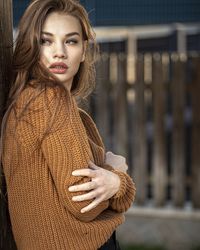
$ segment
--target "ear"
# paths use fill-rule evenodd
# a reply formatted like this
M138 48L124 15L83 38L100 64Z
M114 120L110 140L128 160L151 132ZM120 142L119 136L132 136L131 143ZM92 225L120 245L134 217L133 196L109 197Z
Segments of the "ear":
M88 41L83 41L83 52L81 62L84 62L87 48L88 44Z

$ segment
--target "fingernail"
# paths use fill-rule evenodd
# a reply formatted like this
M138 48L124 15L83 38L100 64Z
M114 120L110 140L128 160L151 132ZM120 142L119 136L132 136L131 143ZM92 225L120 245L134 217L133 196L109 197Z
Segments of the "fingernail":
M73 188L71 187L68 188L69 191L73 191Z
M73 170L72 175L77 176L78 174L78 172L74 171Z
M81 213L85 213L85 209L84 211L82 208Z

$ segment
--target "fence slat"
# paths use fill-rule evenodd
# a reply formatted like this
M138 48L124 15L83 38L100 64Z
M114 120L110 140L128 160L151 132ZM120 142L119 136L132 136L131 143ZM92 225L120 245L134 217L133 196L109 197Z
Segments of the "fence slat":
M128 147L127 138L127 108L126 93L127 89L126 76L126 57L122 55L118 55L117 60L117 64L118 68L117 73L117 81L114 85L113 92L113 105L114 117L113 124L114 132L113 145L116 153L121 154L125 157L127 158Z
M200 208L200 110L199 112L200 103L200 58L195 58L193 61L194 67L195 65L195 70L196 76L194 80L191 93L192 95L192 104L193 116L192 135L192 186L192 198L193 206L196 208Z
M160 55L153 56L153 68L152 79L153 99L154 135L153 163L153 187L154 201L156 206L161 206L165 204L166 198L167 172L166 159L166 149L165 132L164 125L165 103L165 87L163 79L163 71L161 59Z
M110 129L110 115L109 102L108 104L109 98L109 90L110 86L109 77L109 57L108 55L104 55L100 58L99 58L98 62L96 65L96 73L97 71L96 80L96 87L95 91L93 95L95 100L95 119L99 130L103 140L107 149L111 150L111 137L109 129Z
M133 141L134 146L133 147L133 161L134 175L132 172L132 175L135 181L137 189L136 202L140 205L144 205L146 201L147 195L147 155L146 132L146 116L144 98L144 91L145 87L144 82L144 60L142 56L141 56L136 59L136 71L137 73L135 87L135 103L133 127L134 132Z
M180 58L176 57L178 58L172 62L173 72L173 78L171 83L172 107L173 124L172 139L172 187L173 185L172 192L172 196L174 205L180 207L184 205L185 195L185 156L185 140L184 121L185 99L185 63L180 61Z

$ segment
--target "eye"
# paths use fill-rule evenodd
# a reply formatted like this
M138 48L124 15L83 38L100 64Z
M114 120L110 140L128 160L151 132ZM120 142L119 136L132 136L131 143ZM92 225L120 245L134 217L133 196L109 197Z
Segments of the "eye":
M42 38L41 40L41 44L44 45L50 45L51 44L51 40L50 40L46 38Z
M65 42L68 44L73 45L78 43L78 40L76 39L70 39Z

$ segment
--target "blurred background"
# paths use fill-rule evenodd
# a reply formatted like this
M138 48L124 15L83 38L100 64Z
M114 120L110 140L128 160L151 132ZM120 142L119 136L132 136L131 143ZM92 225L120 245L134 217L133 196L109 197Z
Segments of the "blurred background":
M118 229L118 237L124 250L129 249L154 250L158 249L183 250L196 250L200 248L200 110L200 0L82 0L81 2L87 10L97 36L101 54L96 64L97 73L96 80L96 88L89 101L89 110L95 120L103 138L107 149L126 157L129 165L129 173L136 183L137 191L136 201L126 214L126 222ZM28 0L13 0L14 27L16 28L20 17L29 2Z

